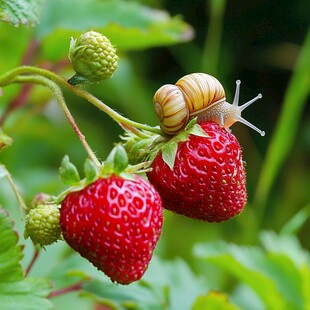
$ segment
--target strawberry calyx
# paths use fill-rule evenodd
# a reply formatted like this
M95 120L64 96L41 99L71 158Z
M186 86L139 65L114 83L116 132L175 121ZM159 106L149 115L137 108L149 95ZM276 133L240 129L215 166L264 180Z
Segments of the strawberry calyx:
M161 150L163 159L172 171L174 165L175 157L177 152L178 144L187 140L189 135L193 135L205 137L209 137L197 122L196 118L193 118L187 125L183 131L174 136L162 136L157 134L146 132L139 130L133 130L130 128L125 128L125 136L120 137L124 140L123 145L129 154L133 154L133 161L143 160L151 164L154 159Z
M70 186L57 196L53 196L52 203L59 203L71 192L80 190L100 178L107 178L113 175L119 176L125 179L134 180L135 178L135 174L143 173L148 171L147 167L149 166L149 162L141 162L135 165L130 165L128 159L127 153L124 147L120 144L116 144L104 162L98 167L91 159L87 158L84 163L84 173L85 177L81 178L77 168L70 160L68 155L65 155L61 163L59 171L61 181L66 185Z

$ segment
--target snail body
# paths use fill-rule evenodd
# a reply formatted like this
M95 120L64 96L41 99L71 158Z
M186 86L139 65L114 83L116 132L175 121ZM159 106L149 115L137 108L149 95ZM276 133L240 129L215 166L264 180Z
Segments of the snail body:
M213 76L203 73L194 73L185 76L178 80L175 85L171 84L164 85L156 91L153 99L155 112L160 120L161 129L168 135L173 135L184 129L189 120L196 117L198 122L203 121L212 121L219 124L226 129L236 122L240 121L258 132L263 136L265 133L241 117L241 112L251 104L262 97L260 93L256 97L242 105L238 107L241 80L236 80L236 91L232 105L226 101L225 92L221 83Z

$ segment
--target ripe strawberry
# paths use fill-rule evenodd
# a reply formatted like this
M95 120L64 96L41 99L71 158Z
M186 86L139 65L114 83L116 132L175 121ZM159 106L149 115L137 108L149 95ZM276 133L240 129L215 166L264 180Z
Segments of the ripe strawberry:
M135 174L134 180L114 175L108 177L98 179L82 190L69 193L62 203L60 214L60 224L64 239L70 246L93 264L97 268L102 271L114 281L124 285L140 279L146 270L160 236L163 221L162 206L160 196L150 183Z
M157 155L151 165L152 169L147 175L149 180L158 191L162 199L164 208L189 217L212 222L220 222L231 218L242 211L246 203L245 171L243 166L241 149L237 139L233 135L217 124L212 122L206 122L199 125L210 137L204 137L190 134L185 142L179 142L178 145L173 170L164 162L162 152Z

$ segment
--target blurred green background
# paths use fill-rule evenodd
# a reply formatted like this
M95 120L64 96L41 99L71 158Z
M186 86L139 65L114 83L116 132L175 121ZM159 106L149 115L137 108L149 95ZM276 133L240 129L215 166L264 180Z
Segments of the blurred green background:
M266 132L266 136L262 137L242 124L233 124L232 131L242 145L247 174L248 204L240 216L225 223L211 224L193 220L166 212L163 233L156 254L163 259L182 257L197 274L204 274L215 287L230 292L235 282L228 275L220 276L219 271L203 264L193 256L192 249L196 243L217 241L221 240L239 245L257 245L262 230L279 232L292 217L299 213L293 232L305 250L310 248L310 193L310 111L309 100L310 78L310 2L306 0L296 1L227 1L223 0L197 1L74 1L56 0L44 2L39 24L33 27L21 25L14 27L9 23L0 22L0 74L21 64L33 65L47 68L69 78L73 73L67 58L70 37L90 29L101 31L118 47L120 59L119 66L112 79L96 84L82 86L114 109L133 120L156 126L158 122L153 111L152 96L162 84L174 83L183 75L194 72L206 72L218 78L224 86L228 101L232 102L237 78L241 80L241 102L247 101L262 92L263 98L245 111L243 117ZM2 89L4 95L0 98L1 126L14 140L14 145L0 153L0 160L11 173L28 203L38 191L56 194L63 189L58 177L58 166L66 153L81 170L86 155L78 140L49 91L41 87L28 88L14 85ZM123 131L114 121L87 102L64 90L64 94L71 112L97 155L103 160ZM16 220L18 229L22 231L17 203L9 186L5 180L0 180L0 204L10 210ZM46 274L37 266L33 271L35 275ZM24 260L26 264L32 254L29 249ZM44 255L54 252L48 249Z

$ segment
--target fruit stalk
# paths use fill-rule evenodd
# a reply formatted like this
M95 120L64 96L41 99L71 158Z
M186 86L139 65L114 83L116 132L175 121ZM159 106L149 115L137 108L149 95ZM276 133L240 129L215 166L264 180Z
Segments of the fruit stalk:
M59 86L65 87L72 91L76 95L85 99L92 104L107 114L121 126L121 124L126 124L133 127L144 130L161 135L163 135L162 131L157 127L153 127L146 124L139 123L131 120L121 115L108 106L100 100L86 91L79 88L75 86L69 84L66 79L48 70L43 69L31 66L20 66L0 76L0 87L6 86L14 82L14 81L19 75L28 74L34 74L40 76L37 78L42 78L44 77L51 80Z
M96 156L87 142L85 137L80 130L68 108L65 102L65 100L59 87L56 83L42 76L29 75L27 76L19 76L15 78L13 82L18 83L24 83L28 82L45 86L51 90L55 96L61 108L78 137L87 153L93 162L100 168L100 163Z

